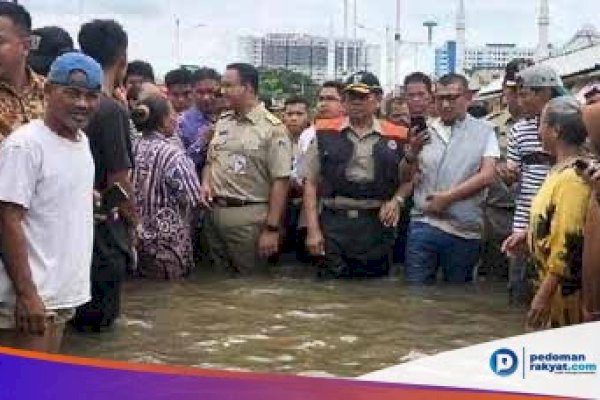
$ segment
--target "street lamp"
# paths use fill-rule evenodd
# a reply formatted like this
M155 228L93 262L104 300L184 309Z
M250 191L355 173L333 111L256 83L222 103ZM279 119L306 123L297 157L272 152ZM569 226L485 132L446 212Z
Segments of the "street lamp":
M430 46L432 45L433 35L433 29L438 26L438 23L432 20L428 20L423 23L423 26L427 28L428 32L428 45Z
M180 39L181 31L181 22L179 17L175 15L175 58L177 62L177 66L181 64L181 59L180 55L181 51L181 37ZM206 25L202 23L198 23L187 27L184 30L184 32L194 29L202 27L206 27Z

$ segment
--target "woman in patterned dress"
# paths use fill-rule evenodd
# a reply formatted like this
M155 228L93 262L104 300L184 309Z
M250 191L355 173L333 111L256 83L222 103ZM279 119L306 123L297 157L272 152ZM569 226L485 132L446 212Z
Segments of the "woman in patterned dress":
M530 307L527 320L529 328L536 329L558 327L580 323L583 319L581 298L582 278L583 235L591 189L577 173L578 160L586 159L585 144L587 134L579 105L574 98L563 97L550 100L541 117L540 133L544 149L555 159L556 163L532 203L530 214L529 245L534 261L538 277L535 283L536 293Z
M143 277L168 280L182 278L189 274L193 266L193 255L190 220L192 210L199 205L200 183L193 163L180 147L176 146L170 138L175 134L177 123L177 115L167 98L157 94L153 94L143 99L132 111L132 119L142 136L134 142L133 148L135 164L133 175L136 208L140 219L138 230L138 272Z

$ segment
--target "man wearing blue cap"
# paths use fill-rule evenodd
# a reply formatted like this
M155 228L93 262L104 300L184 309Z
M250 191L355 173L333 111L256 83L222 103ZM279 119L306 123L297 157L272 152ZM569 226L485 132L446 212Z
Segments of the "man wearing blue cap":
M0 222L3 228L4 263L0 263L0 345L38 351L59 352L64 325L74 314L76 308L90 299L90 270L93 241L93 199L94 165L87 137L82 131L97 108L103 76L101 66L89 57L72 51L57 58L52 65L45 88L46 106L44 119L32 121L19 128L0 147Z

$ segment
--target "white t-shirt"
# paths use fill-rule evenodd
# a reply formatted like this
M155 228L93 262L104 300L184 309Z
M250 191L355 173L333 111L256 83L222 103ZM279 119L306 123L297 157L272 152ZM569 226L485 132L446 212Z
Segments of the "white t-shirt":
M22 205L26 210L22 225L26 239L28 258L33 280L45 307L50 310L76 307L90 300L90 271L93 243L93 199L94 165L87 137L81 131L77 142L60 137L49 129L42 120L36 120L17 129L0 146L0 201ZM0 303L10 306L15 303L14 287L0 261Z
M300 135L298 139L298 149L297 153L294 158L291 177L296 180L300 184L302 184L304 177L304 166L306 153L310 144L316 135L316 131L314 126L310 126L303 131Z

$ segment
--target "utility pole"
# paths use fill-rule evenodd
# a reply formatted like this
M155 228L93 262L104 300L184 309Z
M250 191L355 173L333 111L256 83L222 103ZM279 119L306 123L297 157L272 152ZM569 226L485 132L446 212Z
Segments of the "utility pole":
M343 50L343 54L342 73L344 80L348 70L348 0L344 0L344 27Z
M353 14L353 25L354 55L353 53L354 57L353 56L354 62L354 71L356 72L360 69L359 66L359 58L358 53L359 47L357 39L357 26L358 22L357 9L357 4L358 0L353 0L353 7L354 5Z
M395 81L393 76L394 74L394 67L395 69L394 63L393 46L393 42L391 36L391 28L388 24L385 29L385 41L386 63L386 78L388 89L394 89L394 83Z
M178 67L181 63L180 54L180 19L176 16L175 23L175 57Z
M401 33L401 0L396 0L396 26L394 38L395 44L394 60L395 70L394 68L395 75L393 81L394 84L399 81L400 77L400 55L402 42Z

